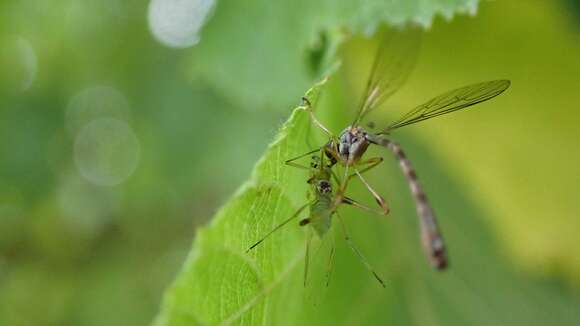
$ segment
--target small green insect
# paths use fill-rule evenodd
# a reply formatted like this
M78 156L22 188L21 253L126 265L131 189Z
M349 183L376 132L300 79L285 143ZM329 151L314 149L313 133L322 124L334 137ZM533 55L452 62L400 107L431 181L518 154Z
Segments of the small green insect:
M306 208L310 208L308 216L300 220L299 226L311 226L317 236L321 239L325 237L332 225L332 218L336 215L340 222L344 237L350 247L355 253L369 272L371 272L381 285L385 288L385 283L373 269L350 239L346 231L346 228L338 212L337 208L342 204L347 204L359 208L380 213L352 199L334 191L332 180L334 180L337 184L341 184L338 178L331 168L333 163L327 159L323 150L318 149L286 161L288 165L309 171L310 176L307 182L310 186L307 196L308 202L299 208L294 214L274 228L259 240L247 249L248 252L256 247L272 234L299 216ZM308 275L309 258L312 233L308 233L306 244L304 279L304 285L306 286ZM312 154L310 166L306 166L295 162L299 159ZM334 255L334 245L331 249L329 264L329 271L327 274L327 286L329 281Z

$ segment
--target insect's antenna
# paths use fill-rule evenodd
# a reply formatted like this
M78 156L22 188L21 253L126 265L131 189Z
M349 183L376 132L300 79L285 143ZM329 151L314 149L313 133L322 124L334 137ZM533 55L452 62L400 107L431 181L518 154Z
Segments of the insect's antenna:
M264 241L267 238L276 231L281 228L299 215L310 203L307 203L299 208L293 215L286 220L284 221L269 232L262 238L246 250L246 254L247 253L254 248Z
M422 187L419 182L415 171L399 144L383 138L379 137L372 139L372 142L387 148L393 153L398 160L403 173L407 179L412 194L416 204L417 213L419 217L419 221L422 245L425 252L432 266L439 270L444 270L448 265L448 261L445 247L443 239L437 224L435 214Z
M373 275L380 284L385 288L386 286L384 282L375 271L355 245L351 240L347 232L346 227L341 217L338 212L339 211L335 211L336 214L340 222L343 232L345 239L350 247L353 251L357 255L359 259L368 271L373 274Z

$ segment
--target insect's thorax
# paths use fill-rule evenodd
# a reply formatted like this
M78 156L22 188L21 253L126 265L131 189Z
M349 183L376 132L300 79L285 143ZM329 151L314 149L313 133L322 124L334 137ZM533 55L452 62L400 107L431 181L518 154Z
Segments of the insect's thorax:
M358 161L366 151L369 145L368 134L363 128L349 126L341 132L337 143L333 140L329 141L325 148L325 153L333 163L339 162L343 165L352 165Z

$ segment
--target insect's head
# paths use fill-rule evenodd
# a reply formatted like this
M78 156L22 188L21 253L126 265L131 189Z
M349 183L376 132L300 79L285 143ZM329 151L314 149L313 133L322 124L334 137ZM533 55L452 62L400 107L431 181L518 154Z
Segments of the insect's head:
M368 147L369 143L367 136L367 132L361 127L348 127L340 134L339 145L338 147L340 158L348 164L351 164L361 158L365 152Z
M320 156L314 154L311 158L310 167L314 169L318 169L321 171L325 170L327 168L331 167L333 163L329 160L325 160L326 157L324 156L325 154L323 151Z
M317 155L313 155L311 158L310 166L314 169L318 169L319 168L321 164L321 160L319 156Z

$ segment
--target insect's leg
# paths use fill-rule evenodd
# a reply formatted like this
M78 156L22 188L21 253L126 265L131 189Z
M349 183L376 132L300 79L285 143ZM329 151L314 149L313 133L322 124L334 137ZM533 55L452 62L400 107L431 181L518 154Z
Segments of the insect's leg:
M369 208L347 197L343 201L343 203L349 204L362 209L376 213L382 215L386 215L389 213L389 209L383 197L378 194L366 181L362 176L362 174L372 169L378 165L383 162L383 158L379 157L375 157L359 163L356 165L363 166L368 165L361 170L355 170L355 173L349 175L345 182L342 184L341 191L344 192L347 184L353 177L358 176L360 177L364 184L371 193L377 202L381 207L383 211L377 211Z
M331 156L335 163L336 162L340 162L340 158L338 153L337 152L334 148L330 148L326 146L324 148L324 154L329 155ZM330 170L332 177L337 184L339 185L339 188L343 193L345 188L346 190L346 185L342 183L338 177L338 175L332 170L332 166L335 164L333 162L330 166Z
M312 110L310 110L310 116L314 124L325 132L330 138L335 139L336 139L336 137L332 132L331 133L327 127L326 127L317 119Z
M306 204L302 206L290 217L286 220L281 223L269 232L263 237L246 250L246 254L248 252L257 246L267 238L273 233L288 223L299 215L305 208L309 206L310 203L306 203Z
M379 210L373 209L353 199L346 196L343 196L341 203L347 204L360 209L374 213L381 215L387 215L384 210Z
M355 173L363 183L365 186L369 191L371 193L375 200L382 209L384 213L384 216L388 214L390 210L383 197L377 193L363 177L359 171L355 168Z
M326 127L316 118L312 105L309 100L305 97L302 97L303 104L309 113L311 119L315 125L325 132L328 136L334 140L338 138Z
M358 166L365 166L362 170L358 170L360 174L364 173L372 169L378 165L383 162L383 158L379 157L375 157L355 164ZM347 164L345 171L344 178L345 176L345 182L341 184L340 188L343 192L346 188L348 183L351 179L357 175L356 173L351 173L353 174L348 175L348 168L349 166Z
M312 124L310 123L309 122L306 126L307 129L306 130L304 134L305 142L308 148L312 148L313 146L311 142L313 137L310 136L312 136L311 134Z
M336 214L340 222L343 231L344 237L347 242L349 246L358 257L359 259L368 271L373 274L373 275L380 284L384 287L386 287L385 283L384 282L374 270L371 265L370 265L366 259L354 244L351 240L347 232L346 227L341 217L336 210Z
M326 279L326 287L330 286L329 285L330 280L333 267L334 263L335 246L335 242L334 235L332 235L332 241L330 255L328 264L327 268Z
M307 285L309 267L309 263L310 257L309 258L310 253L310 249L312 238L312 231L309 227L307 230L306 244L305 247L305 262L304 275L303 286L306 287Z
M372 169L377 166L385 160L381 157L375 157L358 163L357 165L360 166L367 166L359 170L360 175ZM356 173L354 173L349 176L349 180L356 176Z
M298 168L310 170L310 168L311 167L300 164L293 162L304 157L315 153L321 151L321 149L319 148L298 156L287 160L285 162L286 165L289 165Z
M340 194L344 194L349 182L350 178L348 178L349 174L350 164L348 164L349 159L345 165L344 163L344 168L343 181L342 183L338 183L340 184L339 189L337 193Z
M433 267L439 270L444 270L448 265L448 261L444 241L437 225L435 214L422 187L419 182L415 171L410 162L401 148L398 144L386 139L377 137L373 142L387 148L391 151L398 160L403 173L407 179L412 194L416 203L416 207L420 222L422 244L430 262Z
M339 185L341 184L341 183L337 175L334 170L330 169L329 170L331 174L332 179Z

